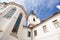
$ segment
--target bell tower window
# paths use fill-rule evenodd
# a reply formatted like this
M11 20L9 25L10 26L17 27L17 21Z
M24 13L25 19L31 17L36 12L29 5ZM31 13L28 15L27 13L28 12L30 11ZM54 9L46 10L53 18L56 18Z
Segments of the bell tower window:
M33 18L33 21L35 21L35 18Z

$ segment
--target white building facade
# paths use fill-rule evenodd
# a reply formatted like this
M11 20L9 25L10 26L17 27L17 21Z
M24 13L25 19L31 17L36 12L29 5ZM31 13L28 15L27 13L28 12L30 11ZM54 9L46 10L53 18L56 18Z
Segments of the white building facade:
M8 3L8 4L5 9L0 12L0 40L20 40L22 28L24 24L25 26L26 17L26 13L22 5L17 4L13 2L12 2Z
M60 40L60 11L58 12L57 12L53 15L45 20L36 25L33 26L33 27L28 27L29 30L29 28L32 30L30 31L28 30L27 36L28 37L32 39L30 40ZM25 35L25 37L26 37L26 36Z
M26 13L22 5L19 5L13 2L12 2L8 3L8 4L5 9L0 12L0 40L60 40L60 11L55 13L55 14L48 18L42 21L39 20L39 17L38 19L36 15L32 15L32 13L28 18L28 23L29 21L28 26L27 28L25 25L25 24L27 17ZM29 24L32 24L30 27ZM34 20L34 18L35 18L35 19Z
M33 40L60 40L60 12L57 12L56 15L54 15L49 18L45 20L41 23L37 25L35 26L37 27L33 28L33 33L34 33ZM34 32L35 30L37 32Z

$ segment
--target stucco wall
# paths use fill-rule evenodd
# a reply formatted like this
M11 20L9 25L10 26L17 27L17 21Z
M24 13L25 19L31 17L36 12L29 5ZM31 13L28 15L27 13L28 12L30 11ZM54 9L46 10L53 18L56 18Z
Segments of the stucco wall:
M22 33L20 39L21 40L31 40L31 37L28 37L28 31L32 32L31 31L31 30L24 27L25 28L21 28L23 29L21 33Z
M0 19L2 18L4 18L5 20L9 22L5 22L5 23L8 23L8 24L6 24L6 26L3 25L3 35L1 36L1 38L0 38L1 40L18 40L19 39L20 40L20 38L21 36L20 36L21 35L21 31L23 30L21 28L22 28L22 26L25 24L25 21L26 21L26 14L23 9L17 6L13 5L10 4L10 5L8 5L9 7L3 11L2 12L4 14L3 16L2 15ZM18 31L17 35L16 35L18 38L14 37L13 35L11 35L12 29L13 29L14 25L18 17L19 14L22 13L23 16ZM17 10L14 15L11 17L11 19L6 20L7 18L5 18L3 17L5 14L7 14L7 13L11 8L16 7ZM4 21L2 21L4 23ZM7 10L8 10L8 11ZM4 14L5 13L5 14ZM2 24L2 23L1 24ZM21 31L20 31L21 30Z
M30 24L34 24L35 25L40 23L39 17L38 19L36 15L30 15L28 18L28 26ZM35 21L32 20L35 19Z
M56 15L51 18L50 18L46 21L39 25L35 28L33 30L33 34L35 29L36 31L37 29L37 36L33 36L34 38L34 40L60 40L58 39L60 35L60 27L56 28L54 24L51 22L57 19L60 24L60 13ZM43 26L46 25L48 32L45 33L43 30Z

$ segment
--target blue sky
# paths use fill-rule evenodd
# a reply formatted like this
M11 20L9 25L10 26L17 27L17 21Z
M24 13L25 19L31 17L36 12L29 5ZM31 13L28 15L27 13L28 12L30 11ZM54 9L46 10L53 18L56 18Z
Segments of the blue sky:
M9 2L13 1L19 4L23 5L27 13L27 15L29 15L32 9L34 11L36 15L40 18L41 21L48 17L52 15L59 10L55 7L58 5L60 5L60 0L0 0L0 2Z
M48 17L52 15L57 11L59 10L55 7L58 5L60 5L60 0L32 0L34 1L31 0L29 1L25 1L25 7L28 14L29 14L31 10L34 10L35 14L41 19L39 20L43 20Z

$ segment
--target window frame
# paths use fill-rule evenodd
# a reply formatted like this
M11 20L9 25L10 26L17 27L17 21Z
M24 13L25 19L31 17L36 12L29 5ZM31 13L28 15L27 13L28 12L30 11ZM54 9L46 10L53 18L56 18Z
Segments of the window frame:
M17 34L19 29L19 30L20 24L23 17L22 13L19 14L18 17L11 32L11 35L15 37L18 38ZM21 19L19 25L18 25L18 30L17 30L17 33L14 33L13 30L16 24L16 23L20 16L21 16ZM21 15L20 15L21 14ZM22 15L22 16L21 15Z
M34 23L35 22L35 18L33 18Z
M37 36L37 30L34 30L34 36Z
M46 25L44 25L43 28L44 33L48 32Z
M31 33L32 32L28 31L28 37L31 37Z
M10 19L14 14L17 10L16 8L13 8L9 10L8 13L3 16L5 18Z
M56 20L52 21L52 22L56 28L59 28L60 26L60 24L58 20Z

